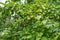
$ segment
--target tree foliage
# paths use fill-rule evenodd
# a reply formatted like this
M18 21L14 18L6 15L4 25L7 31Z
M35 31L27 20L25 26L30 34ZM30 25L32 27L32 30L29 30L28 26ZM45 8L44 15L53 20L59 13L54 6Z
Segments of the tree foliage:
M22 5L19 1L15 2L17 1L7 1L4 5L3 3L4 7L0 7L0 40L60 40L60 24L59 26L60 22L60 1L58 0L37 0L31 1L27 0L27 3L23 4Z

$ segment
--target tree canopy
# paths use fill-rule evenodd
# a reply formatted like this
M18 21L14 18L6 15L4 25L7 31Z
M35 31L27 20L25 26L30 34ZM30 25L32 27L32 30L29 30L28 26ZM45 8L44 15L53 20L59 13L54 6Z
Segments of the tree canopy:
M25 0L28 1L24 4L21 3L20 0L13 0L9 1L9 0L5 2L6 3L2 5L4 5L4 7L0 7L0 40L60 40L60 1L58 0Z

